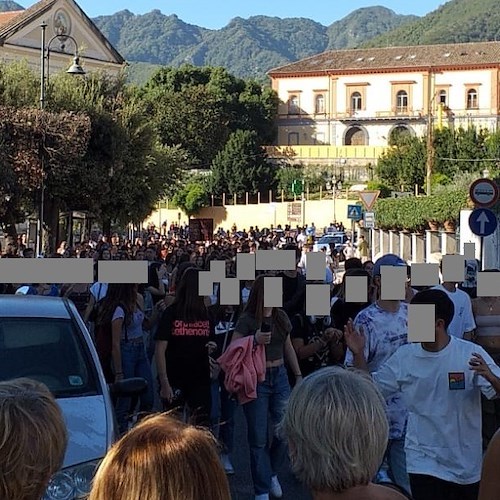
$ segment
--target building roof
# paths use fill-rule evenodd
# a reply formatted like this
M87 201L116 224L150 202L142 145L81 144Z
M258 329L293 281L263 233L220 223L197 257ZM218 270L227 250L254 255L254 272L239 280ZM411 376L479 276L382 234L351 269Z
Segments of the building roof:
M24 12L24 10L19 10L17 11L13 11L1 12L0 15L0 29L5 25L11 21L14 17L16 17Z
M272 69L267 73L271 76L298 74L321 73L368 72L387 70L411 70L429 67L450 67L500 65L500 42L476 42L468 43L411 46L328 51L296 62Z
M25 10L19 11L13 11L18 15L12 15L8 21L4 23L0 23L0 41L2 44L7 36L18 29L23 27L30 22L37 16L50 8L54 4L56 0L41 0ZM13 14L13 12L9 12L5 14Z

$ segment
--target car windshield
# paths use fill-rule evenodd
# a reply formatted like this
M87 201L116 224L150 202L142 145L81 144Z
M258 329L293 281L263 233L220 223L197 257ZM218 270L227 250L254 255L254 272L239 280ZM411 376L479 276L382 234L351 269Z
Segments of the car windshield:
M325 236L319 239L318 243L323 244L342 244L343 242L343 237L340 235L336 236Z
M59 398L98 394L98 386L96 382L96 373L91 362L91 356L82 336L70 320L37 318L2 318L0 325L0 380L7 380L20 377L32 378L45 384L55 396Z

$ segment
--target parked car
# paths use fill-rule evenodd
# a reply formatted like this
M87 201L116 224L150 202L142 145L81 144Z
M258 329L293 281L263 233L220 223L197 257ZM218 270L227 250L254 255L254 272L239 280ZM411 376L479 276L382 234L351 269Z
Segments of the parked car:
M111 392L116 391L116 395L130 395L144 389L145 381L141 379L130 379L111 387L107 386L92 339L74 304L65 298L38 296L5 296L0 296L0 381L25 377L44 383L54 395L62 410L68 431L69 441L62 469L52 477L43 500L71 500L85 498L89 491L96 468L117 436L117 428Z
M313 247L313 251L319 251L323 248L326 248L326 254L330 255L334 254L334 251L339 252L340 260L344 260L344 256L343 251L348 240L346 233L342 232L337 232L335 233L328 233L322 236L314 243Z

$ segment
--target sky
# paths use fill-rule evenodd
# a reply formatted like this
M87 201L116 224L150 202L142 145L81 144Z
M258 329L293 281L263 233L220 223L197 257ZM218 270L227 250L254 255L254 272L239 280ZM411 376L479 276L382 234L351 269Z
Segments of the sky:
M210 29L219 29L227 25L232 18L239 17L246 18L256 15L276 16L281 18L296 17L303 17L311 19L327 26L347 15L358 8L380 5L390 8L399 14L412 14L422 16L430 12L446 2L446 0L354 0L347 1L329 0L316 0L314 11L309 3L301 0L170 0L76 0L82 9L92 18L102 15L110 15L118 11L127 9L135 14L144 14L156 8L166 15L175 14L182 20L187 23ZM26 7L34 3L24 0L17 0L20 4Z

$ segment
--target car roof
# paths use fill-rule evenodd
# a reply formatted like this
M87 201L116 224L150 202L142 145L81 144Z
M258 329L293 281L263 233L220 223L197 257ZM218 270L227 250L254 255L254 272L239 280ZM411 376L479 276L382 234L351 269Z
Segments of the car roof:
M0 317L33 317L59 319L71 319L70 313L67 307L66 300L62 298L43 296L0 295Z
M345 233L341 232L337 232L335 233L328 233L324 234L321 238L336 238L341 237L345 235Z

